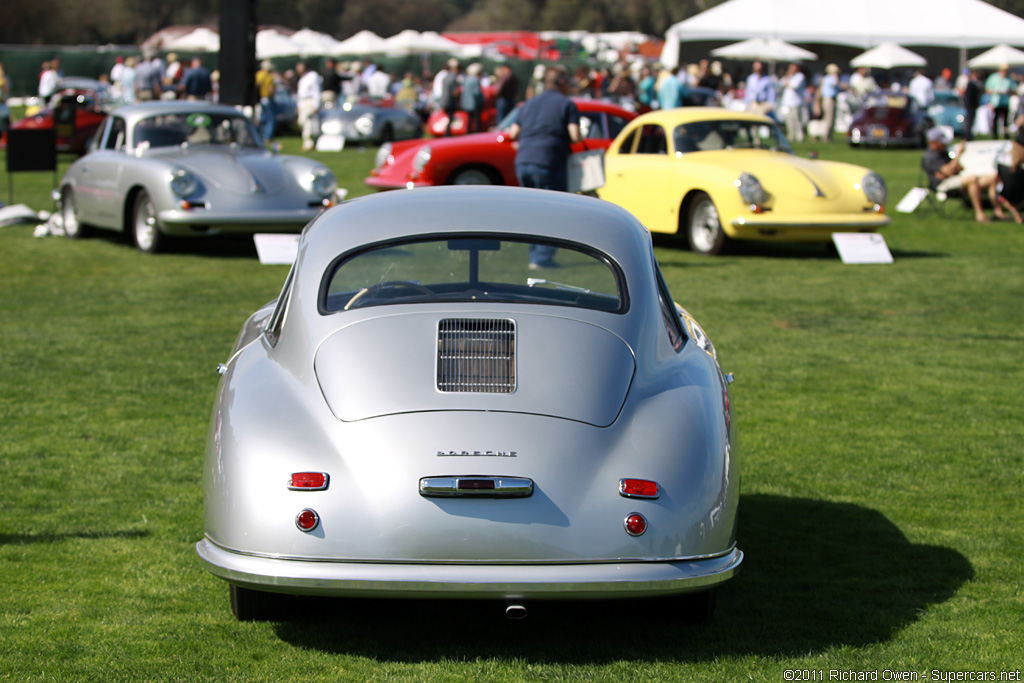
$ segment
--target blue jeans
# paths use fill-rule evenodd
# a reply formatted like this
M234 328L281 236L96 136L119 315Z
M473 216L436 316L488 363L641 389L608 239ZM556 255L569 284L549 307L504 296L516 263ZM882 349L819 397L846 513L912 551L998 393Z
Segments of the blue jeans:
M268 98L261 98L260 103L260 116L259 129L264 141L272 140L275 129L276 119L276 105L272 97Z
M522 187L560 191L568 191L567 171L563 168L554 170L548 167L532 163L516 163L515 168L518 181ZM531 245L529 251L530 264L538 265L553 265L556 248L544 245Z

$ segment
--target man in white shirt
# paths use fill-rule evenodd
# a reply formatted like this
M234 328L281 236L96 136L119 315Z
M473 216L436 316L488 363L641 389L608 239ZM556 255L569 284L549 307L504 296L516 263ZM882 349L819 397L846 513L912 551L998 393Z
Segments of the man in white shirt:
M932 80L926 76L922 70L917 70L908 85L908 91L910 95L922 108L926 108L931 105L934 100L934 88Z
M313 137L312 120L318 111L321 99L321 75L315 71L309 70L304 62L300 62L295 65L298 77L297 88L297 119L302 131L302 148L307 151L314 149Z

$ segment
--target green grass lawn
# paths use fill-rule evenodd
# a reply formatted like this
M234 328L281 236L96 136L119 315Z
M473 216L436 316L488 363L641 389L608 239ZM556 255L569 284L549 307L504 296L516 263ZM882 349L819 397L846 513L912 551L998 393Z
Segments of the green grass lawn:
M675 298L697 317L716 344L725 371L732 372L743 482L739 542L747 557L742 572L720 592L716 618L705 627L678 623L654 604L534 605L526 622L506 622L500 605L341 601L309 606L308 618L285 622L237 623L230 613L226 585L202 569L193 549L202 534L201 467L217 372L247 314L278 293L287 268L259 265L250 244L215 239L185 243L168 254L146 257L111 235L75 241L33 237L31 226L0 227L0 426L0 681L784 681L788 670L806 670L804 680L831 680L830 671L913 672L927 680L937 671L1012 671L1024 668L1024 504L1024 409L1024 228L1009 223L975 224L965 209L946 218L933 214L896 215L884 233L896 263L888 266L845 266L823 246L748 246L720 258L700 258L661 238L656 252ZM920 151L857 151L838 144L800 145L799 152L871 166L888 180L891 206L917 181ZM331 165L352 197L362 193L374 148L314 155ZM16 175L14 202L48 210L52 175Z

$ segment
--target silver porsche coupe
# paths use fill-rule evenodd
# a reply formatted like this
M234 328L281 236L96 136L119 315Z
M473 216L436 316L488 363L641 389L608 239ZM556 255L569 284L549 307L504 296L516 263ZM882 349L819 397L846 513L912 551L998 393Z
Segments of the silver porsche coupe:
M491 599L503 604L509 617L523 617L530 601L557 599L657 598L690 617L709 618L716 586L731 578L744 558L735 541L739 484L729 387L708 337L688 313L674 303L654 257L650 234L629 212L596 198L524 188L452 186L378 194L341 203L307 226L280 296L247 319L222 372L211 421L204 470L205 534L196 549L207 569L230 584L231 607L239 620L266 618L277 593L314 596Z
M324 164L303 157L279 155L267 150L250 120L235 108L202 102L178 101L138 104L118 108L109 115L92 142L90 151L70 166L60 182L57 197L65 235L72 238L81 237L90 226L126 232L143 252L158 252L169 236L194 236L225 233L296 232L333 202L337 183L333 174Z

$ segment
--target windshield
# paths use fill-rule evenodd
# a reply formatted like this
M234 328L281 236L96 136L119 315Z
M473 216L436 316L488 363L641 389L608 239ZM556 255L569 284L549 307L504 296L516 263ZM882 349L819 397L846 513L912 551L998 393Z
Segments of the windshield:
M136 149L154 148L204 144L231 145L246 147L259 147L257 134L248 119L243 116L218 113L196 112L182 112L156 115L140 120L134 127L134 144Z
M483 236L473 237L461 236L435 237L381 245L347 256L329 270L323 311L336 311L390 304L452 302L492 302L549 304L624 313L626 299L622 274L607 258L581 245L548 242L540 238ZM543 254L545 268L530 263L538 260L538 254Z
M793 150L777 125L756 121L734 120L720 120L718 121L700 121L683 124L676 127L673 134L675 151L677 156L690 152L730 149L763 149L791 154Z

